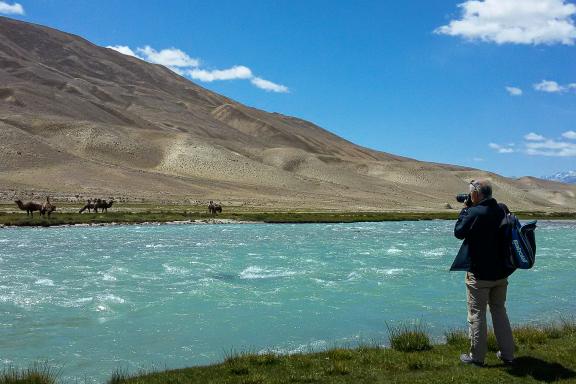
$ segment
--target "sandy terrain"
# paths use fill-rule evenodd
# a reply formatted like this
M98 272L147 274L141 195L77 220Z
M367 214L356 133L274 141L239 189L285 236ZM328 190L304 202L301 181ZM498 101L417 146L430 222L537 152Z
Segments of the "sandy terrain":
M576 211L576 187L532 178L508 179L482 171L456 166L421 162L357 146L309 122L275 113L256 110L202 88L165 68L94 45L84 39L48 28L0 17L0 202L16 198L41 200L48 193L57 201L99 197L133 201L184 202L218 200L229 204L290 209L298 208L353 210L445 210L450 203L455 209L454 194L466 191L469 179L484 177L492 179L498 197L515 209L549 211Z

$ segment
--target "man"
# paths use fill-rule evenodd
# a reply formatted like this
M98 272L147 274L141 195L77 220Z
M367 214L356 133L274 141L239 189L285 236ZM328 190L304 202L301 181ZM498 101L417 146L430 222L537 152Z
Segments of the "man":
M500 224L505 214L504 205L499 205L493 197L491 184L486 180L473 181L469 184L470 194L459 216L454 229L455 236L464 241L450 270L467 270L466 279L469 333L471 343L470 352L460 356L461 363L482 366L487 352L487 333L486 310L489 304L495 335L500 349L496 356L506 364L512 364L514 359L514 343L511 329L505 306L507 287L508 283L507 278L513 270L506 267L503 255L503 246L499 233Z

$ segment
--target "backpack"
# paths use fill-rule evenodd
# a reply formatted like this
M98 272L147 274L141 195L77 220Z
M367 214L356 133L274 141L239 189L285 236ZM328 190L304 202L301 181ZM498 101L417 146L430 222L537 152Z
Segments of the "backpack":
M535 262L536 250L535 232L537 221L532 221L522 225L519 220L515 215L508 213L505 216L500 225L501 236L503 255L506 267L513 269L531 269Z

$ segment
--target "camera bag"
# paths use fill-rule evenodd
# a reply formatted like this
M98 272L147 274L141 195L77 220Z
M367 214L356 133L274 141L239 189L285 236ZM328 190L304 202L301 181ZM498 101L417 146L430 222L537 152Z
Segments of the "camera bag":
M522 225L517 217L512 214L506 214L500 225L502 237L502 247L505 260L505 264L508 268L519 269L531 269L535 262L536 250L535 230L537 226L535 220Z

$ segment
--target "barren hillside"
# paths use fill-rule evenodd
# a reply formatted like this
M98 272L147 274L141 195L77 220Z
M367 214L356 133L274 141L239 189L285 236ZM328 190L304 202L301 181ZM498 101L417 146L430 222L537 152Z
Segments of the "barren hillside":
M465 191L470 178L489 177L494 181L497 195L515 209L555 211L576 210L576 187L537 179L512 180L470 168L421 162L360 147L304 120L254 109L207 90L161 66L148 63L93 44L79 37L41 26L0 17L0 200L50 193L58 198L98 196L159 201L203 201L209 199L266 207L359 210L443 210L457 192Z

